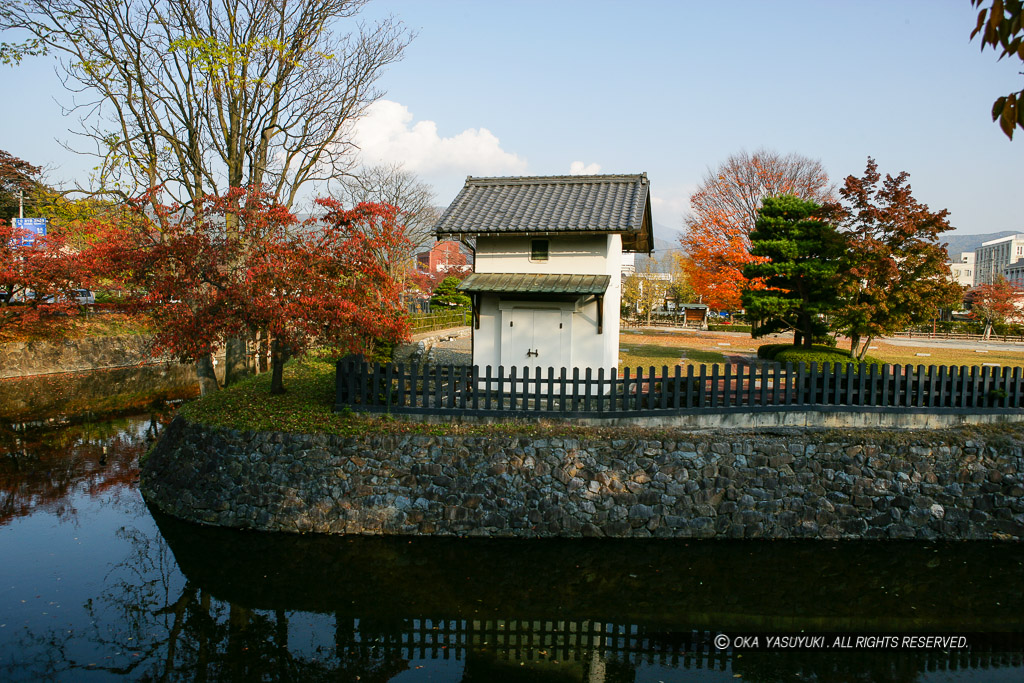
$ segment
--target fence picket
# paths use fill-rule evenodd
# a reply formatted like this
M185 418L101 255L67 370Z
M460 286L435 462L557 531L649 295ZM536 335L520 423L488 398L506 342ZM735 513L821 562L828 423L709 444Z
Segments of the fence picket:
M547 411L554 411L554 386L555 382L554 369L551 365L548 368L546 381L547 383Z
M574 366L572 374L572 411L577 412L579 408L580 391L579 390L579 368Z
M571 379L566 368L542 368L498 366L497 377L491 365L481 374L479 366L385 364L344 358L336 363L335 404L339 409L346 405L372 411L421 411L447 413L520 411L577 414L632 413L718 409L757 408L814 405L875 406L897 408L1016 409L1024 407L1024 373L1022 369L999 366L942 366L914 364L871 366L864 364L763 364L759 367L737 365L687 366L684 376L681 366L654 368L624 368L621 378L615 367L607 375L604 368L573 368Z
M1016 408L1020 408L1021 394L1021 382L1020 367L1014 367L1012 375L1011 394L1010 406Z
M619 381L618 376L618 371L616 367L610 369L610 375L609 410L613 412L618 410L617 402L618 386Z
M818 383L818 366L817 362L811 362L809 370L809 395L806 401L807 404L814 405L819 404Z
M694 405L693 399L694 379L693 365L687 365L687 374L685 390L686 400L685 407L690 410Z
M703 363L700 367L698 391L697 396L697 405L702 407L706 404L705 397L707 382L706 366Z
M513 365L510 369L509 376L509 410L514 411L518 410L518 399L517 380L518 376L517 367Z
M822 394L821 403L824 405L828 405L832 403L831 399L830 386L833 368L833 364L826 362L822 364L821 372L822 374Z
M672 406L673 410L677 410L680 408L681 378L681 369L679 365L674 366L672 398Z
M909 366L903 365L895 364L893 370L893 397L892 406L899 407L905 405L907 389L907 371Z
M972 365L970 375L970 403L965 407L980 407L979 394L979 386L978 367Z
M469 389L469 383L467 375L471 368L464 366L458 366L457 379L456 395L458 399L458 403L459 409L464 411L466 409Z
M638 411L642 409L643 383L644 374L642 367L638 366L637 368L635 397L633 403L632 409Z
M471 377L469 387L469 391L471 391L472 401L472 409L475 411L479 410L479 366L475 365L471 367Z
M991 366L982 366L979 379L979 391L975 403L975 407L981 406L990 407L990 400L989 400L991 389L990 389L992 370Z
M889 386L890 364L884 364L882 369L881 382L881 386L880 405L886 408L889 404Z
M963 400L962 393L962 381L961 374L958 366L950 366L950 396L949 407L956 407Z
M773 405L780 405L780 399L781 387L780 384L781 380L780 376L781 372L781 365L778 363L773 363L773 382L772 401Z
M785 405L790 405L792 402L792 390L793 366L791 362L787 362L785 365L785 378L784 401Z
M668 381L669 377L668 366L662 366L662 371L661 375L662 379L660 386L661 386L659 405L661 409L667 409L667 401L669 390Z
M584 397L583 410L588 413L591 409L591 400L592 378L592 369L588 366L585 370L584 387Z
M497 392L496 398L497 404L497 409L501 411L505 410L505 369L503 365L498 365Z
M866 396L866 378L868 374L865 363L861 362L858 366L858 398L857 403L862 406L867 405Z
M716 364L712 366L711 381L710 404L712 408L718 407L719 385L719 366Z

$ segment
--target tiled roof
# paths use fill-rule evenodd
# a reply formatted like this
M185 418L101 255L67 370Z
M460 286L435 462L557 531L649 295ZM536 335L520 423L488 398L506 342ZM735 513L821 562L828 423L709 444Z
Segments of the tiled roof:
M469 292L504 293L560 293L584 295L591 294L604 294L610 282L610 275L582 275L507 273L477 273L469 276L459 284L458 290Z
M456 235L526 234L622 234L626 250L650 251L653 245L649 195L649 181L646 174L632 175L614 175L468 178L464 187L436 224L435 231L439 238Z

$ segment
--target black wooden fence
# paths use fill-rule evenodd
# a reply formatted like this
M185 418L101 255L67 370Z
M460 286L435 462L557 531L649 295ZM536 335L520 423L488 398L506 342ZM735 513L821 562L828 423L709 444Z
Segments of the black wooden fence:
M350 357L337 362L335 409L376 412L494 416L531 415L560 417L617 417L724 412L797 410L808 408L842 410L934 410L967 412L989 409L1004 411L1024 408L1024 379L1020 368L984 366L858 365L776 364L756 366L736 365L662 368L617 371L515 367L492 367L366 363L361 357Z

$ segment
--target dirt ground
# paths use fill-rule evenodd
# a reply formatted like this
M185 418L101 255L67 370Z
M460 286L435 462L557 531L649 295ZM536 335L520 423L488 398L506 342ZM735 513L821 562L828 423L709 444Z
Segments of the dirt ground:
M757 348L762 344L785 343L792 340L792 335L773 335L759 339L752 339L748 333L714 332L668 328L641 328L624 330L620 334L620 367L650 367L750 362L755 360ZM868 353L881 361L895 364L944 365L978 365L987 364L1024 368L1024 344L993 342L897 338L874 340ZM443 364L471 364L471 340L468 336L435 342L431 347L434 361ZM849 341L841 339L838 346L848 349Z

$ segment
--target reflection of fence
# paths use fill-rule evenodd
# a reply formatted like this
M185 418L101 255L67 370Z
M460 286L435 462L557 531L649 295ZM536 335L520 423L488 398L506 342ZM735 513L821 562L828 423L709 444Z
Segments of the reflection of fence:
M576 661L598 655L630 654L637 660L657 661L661 664L723 668L729 658L727 652L716 650L712 645L713 633L708 631L666 631L635 625L586 620L582 621L515 619L464 620L413 618L398 623L360 622L357 618L339 628L347 637L344 647L350 651L394 649L405 659L464 658L467 651L490 650L509 660L530 661L544 660Z
M537 368L442 366L367 363L357 356L337 361L336 407L375 412L493 415L529 413L566 416L611 417L681 414L695 412L735 412L802 409L869 410L931 409L962 412L990 409L1016 410L1024 406L1024 378L1019 368L951 366L921 366L809 365L713 366L687 367L684 375L681 367L630 371L572 371Z
M339 616L337 621L338 645L341 650L357 655L394 651L406 660L443 659L464 659L468 653L487 650L508 661L586 661L596 657L603 659L618 658L636 665L643 662L676 668L702 668L723 670L742 662L736 656L752 659L758 652L738 653L731 649L719 649L714 645L716 632L703 629L693 630L654 628L644 625L584 620L489 619L483 620L410 618L399 621L344 619ZM922 670L945 670L1018 667L1024 662L1020 634L971 634L969 649L948 651L923 649L902 651L903 657L920 663ZM808 657L808 651L778 649L761 655ZM759 644L766 644L761 632Z
M410 316L411 327L410 332L414 334L455 327L468 326L470 313L468 310L461 309L453 311L448 311L440 313L420 314Z

